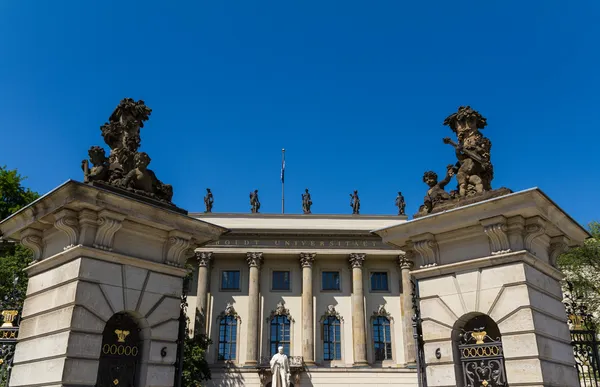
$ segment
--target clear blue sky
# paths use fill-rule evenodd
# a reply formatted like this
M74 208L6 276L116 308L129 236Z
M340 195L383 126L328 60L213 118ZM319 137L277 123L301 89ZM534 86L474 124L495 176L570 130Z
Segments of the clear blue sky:
M258 187L264 213L280 212L281 188L279 179L281 148L286 148L286 212L301 212L300 196L306 186L312 191L314 213L350 213L349 193L358 188L364 214L395 214L394 199L399 189L406 195L408 214L416 212L427 188L421 180L424 170L434 169L440 175L453 160L453 150L440 139L452 133L441 122L461 105L471 105L489 119L484 134L493 141L494 187L507 186L515 191L538 186L583 225L600 218L598 158L600 143L598 126L600 78L600 4L597 0L565 1L211 1L1 1L0 5L0 162L28 177L26 185L43 194L68 179L83 180L80 165L91 145L104 145L99 129L122 98L144 99L154 112L142 132L142 149L152 157L151 167L162 181L174 185L174 203L191 211L202 211L205 187L212 187L217 212L249 212L248 193Z

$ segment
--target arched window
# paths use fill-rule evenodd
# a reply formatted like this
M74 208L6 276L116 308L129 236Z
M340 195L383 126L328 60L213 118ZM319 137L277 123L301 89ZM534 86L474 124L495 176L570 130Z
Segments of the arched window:
M392 360L392 346L390 320L384 316L378 316L373 319L373 338L375 361Z
M290 321L288 316L282 315L277 315L271 318L270 327L270 355L271 357L277 353L279 345L284 347L284 353L289 354L290 352Z
M236 358L237 332L238 322L235 316L228 315L221 318L219 324L219 331L218 354L218 360L235 360Z
M335 316L327 316L323 321L323 359L327 361L337 360L341 360L341 323L339 318Z

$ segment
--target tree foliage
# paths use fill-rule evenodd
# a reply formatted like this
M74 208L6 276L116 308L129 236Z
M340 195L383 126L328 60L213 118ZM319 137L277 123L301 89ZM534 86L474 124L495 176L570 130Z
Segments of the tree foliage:
M210 339L204 334L190 336L187 331L184 341L182 384L186 387L199 387L203 384L201 382L211 378L211 372L205 357L207 349L210 343Z
M600 222L592 222L589 226L589 230L592 238L587 239L583 245L569 250L558 258L558 266L566 274L566 280L573 284L573 292L584 300L589 311L593 312L597 324L600 323Z
M6 305L6 307L20 307L24 297L27 285L27 278L23 270L28 266L32 259L32 253L20 245L12 242L0 239L0 301L4 301L14 297L17 305ZM38 198L39 194L23 186L22 183L25 178L18 174L17 170L9 170L5 167L0 167L0 220L4 219L27 205ZM13 280L19 278L15 287Z

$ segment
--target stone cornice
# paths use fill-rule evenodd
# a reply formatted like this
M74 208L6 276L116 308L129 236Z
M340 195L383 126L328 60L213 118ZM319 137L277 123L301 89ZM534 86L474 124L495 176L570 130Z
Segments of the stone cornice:
M403 246L415 235L426 233L437 235L464 228L479 225L482 218L491 218L503 215L506 219L518 216L525 218L541 217L552 226L546 230L549 237L564 235L575 245L581 244L584 240L590 236L588 232L570 217L539 189L533 188L465 206L411 220L395 226L374 230L373 232L381 236L384 242L397 246ZM511 222L509 222L507 232L511 233Z
M228 231L227 229L210 223L138 200L122 196L107 190L70 180L0 222L0 230L5 237L20 240L19 233L24 229L32 226L43 229L55 223L54 214L61 210L66 209L79 212L83 209L96 211L107 210L119 213L126 209L127 220L149 226L167 232L178 230L193 235L195 243L202 244L219 239L220 235Z
M90 247L79 245L52 256L29 266L24 270L30 277L45 271L49 270L78 258L87 258L96 259L109 262L128 265L138 267L165 274L179 277L183 277L187 274L187 270L139 258L132 257L120 254L114 252L110 252Z

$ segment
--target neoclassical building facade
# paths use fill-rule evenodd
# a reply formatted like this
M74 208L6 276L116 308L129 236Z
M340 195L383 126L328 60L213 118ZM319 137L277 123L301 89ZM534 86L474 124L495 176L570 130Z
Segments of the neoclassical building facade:
M372 384L372 378L384 377L387 383L403 386L417 386L412 323L410 264L403 259L402 251L385 244L371 231L405 222L405 216L218 214L195 213L189 215L231 230L217 241L198 249L192 263L196 266L188 298L190 321L196 321L192 329L205 331L212 341L207 357L212 369L212 386L267 385L271 380L266 364L281 345L292 364L292 385L333 385Z

